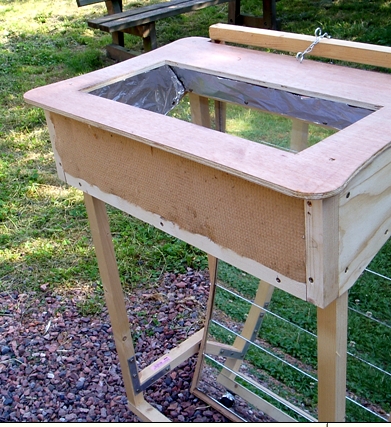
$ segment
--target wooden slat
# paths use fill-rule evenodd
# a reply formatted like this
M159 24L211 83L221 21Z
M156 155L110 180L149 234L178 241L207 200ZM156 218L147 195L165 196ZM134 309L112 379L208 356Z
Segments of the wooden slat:
M347 328L348 306L348 293L346 292L323 309L318 308L317 313L318 343L318 421L323 422L345 422L346 395L346 370L347 348Z
M315 36L304 35L263 29L258 29L242 27L225 24L217 24L211 26L209 32L211 39L221 41L248 45L291 52L295 53L302 52L315 40ZM323 38L314 48L310 55L326 58L376 66L391 68L391 48L389 47L355 42Z
M228 352L237 352L237 348L231 345L226 344L208 340L206 343L205 349L205 353L209 354L210 355L220 355L221 350L224 350L225 354Z
M102 3L106 1L104 0L76 0L78 7L81 7L89 5L98 3Z
M243 420L237 416L230 410L223 406L215 402L215 400L211 398L203 392L198 389L194 389L191 394L193 394L204 402L208 405L215 408L224 416L228 419L233 422L242 422Z
M294 420L282 411L272 405L265 406L267 402L257 396L258 395L251 396L246 388L241 386L237 383L224 376L221 375L219 381L223 385L233 392L240 395L260 409L264 411L266 414L271 416L279 422L290 421ZM256 388L280 402L287 407L295 411L303 417L313 422L317 420L299 407L293 404L270 390L266 387L258 383L248 376L242 373L241 372L241 377ZM265 412L270 409L273 415Z
M160 371L164 370L168 366L170 366L170 371L172 370L193 355L199 351L200 343L204 333L203 328L195 333L183 342L164 355L147 367L142 370L139 374L140 381L141 385L153 377Z
M229 0L172 0L170 1L156 4L140 8L132 9L121 13L89 20L88 23L90 27L110 32L121 31L132 26L136 26L157 21L157 20L197 10L211 6L227 2Z
M97 18L91 19L88 21L90 26L98 29L100 24L107 24L111 22L119 19L132 18L144 12L154 12L160 9L164 9L167 7L166 2L158 3L142 7L137 7L115 14L115 16L104 16ZM172 0L171 2L175 4L184 2L184 0Z
M226 387L227 389L241 397L246 401L260 410L278 422L296 422L295 419L276 407L272 404L268 402L238 383L229 378L224 376L219 376L219 383ZM267 388L262 387L262 390L267 394L272 395L280 400L288 404L289 403L285 400L266 389ZM298 411L303 412L300 408L297 408Z

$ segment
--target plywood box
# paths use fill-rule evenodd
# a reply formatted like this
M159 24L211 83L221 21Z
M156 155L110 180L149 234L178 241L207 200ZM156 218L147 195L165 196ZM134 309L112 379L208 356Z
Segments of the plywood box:
M352 286L363 270L387 239L391 223L391 164L391 75L305 60L302 64L293 57L218 44L202 38L189 38L175 42L156 51L104 69L28 92L25 97L27 101L46 110L59 175L64 181L149 223L298 297L324 307ZM92 94L94 90L158 69L163 66L203 74L210 77L249 85L248 94L260 87L280 94L327 102L318 116L340 107L367 111L366 115L323 141L298 153L286 152ZM187 89L204 97L211 96L191 81ZM220 92L214 96L224 101L232 99L230 87L227 94Z

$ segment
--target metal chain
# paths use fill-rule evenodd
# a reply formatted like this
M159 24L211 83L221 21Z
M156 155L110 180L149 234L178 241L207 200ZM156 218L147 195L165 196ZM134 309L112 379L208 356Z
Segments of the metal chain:
M327 38L332 38L326 33L322 34L322 30L319 26L315 31L315 37L316 37L313 43L303 52L298 52L296 56L296 59L300 61L300 64L303 60L305 55L311 52L316 44L318 44L321 40L322 39L326 37Z

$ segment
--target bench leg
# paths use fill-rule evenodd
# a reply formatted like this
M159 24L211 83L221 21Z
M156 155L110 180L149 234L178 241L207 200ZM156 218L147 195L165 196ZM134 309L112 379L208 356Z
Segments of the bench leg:
M249 27L272 29L277 29L276 8L276 0L263 0L263 16L259 17L246 14L241 14L240 9L240 0L233 0L229 2L228 11L228 23L236 25L241 25Z
M156 33L155 22L140 27L141 33L142 34L140 34L143 39L143 43L144 51L147 52L153 50L157 48L157 42Z
M228 23L236 25L240 25L243 23L239 20L241 19L240 10L240 0L234 0L229 2L228 9Z
M117 0L113 1L111 0L107 0L106 2L105 0L106 7L109 15L122 12L122 0ZM112 41L114 45L124 46L124 34L121 32L115 32L113 33L112 34Z
M211 129L211 123L210 118L208 98L198 95L194 93L190 92L189 94L192 122L198 125L206 127Z
M125 32L139 37L142 37L143 41L143 47L145 52L153 50L157 48L157 42L156 33L155 22L147 24L138 26L124 30Z
M276 29L276 1L274 0L263 0L263 22L264 28L272 29Z
M112 34L112 44L114 45L118 45L122 47L124 47L124 34L121 32L115 32L113 33Z

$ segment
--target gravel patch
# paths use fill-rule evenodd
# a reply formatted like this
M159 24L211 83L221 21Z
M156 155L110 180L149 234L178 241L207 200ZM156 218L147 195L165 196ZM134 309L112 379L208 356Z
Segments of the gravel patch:
M138 418L127 408L127 401L111 329L109 317L106 308L98 317L81 317L76 305L84 298L83 292L75 290L73 295L56 295L48 291L40 293L21 294L16 292L0 292L0 422L35 422L39 421L62 422L139 422ZM129 320L132 328L138 365L141 370L202 327L209 291L208 274L190 270L185 274L166 274L158 285L135 289L126 299ZM190 386L197 358L194 356L149 387L144 395L147 400L174 422L225 422L229 420L189 392Z

